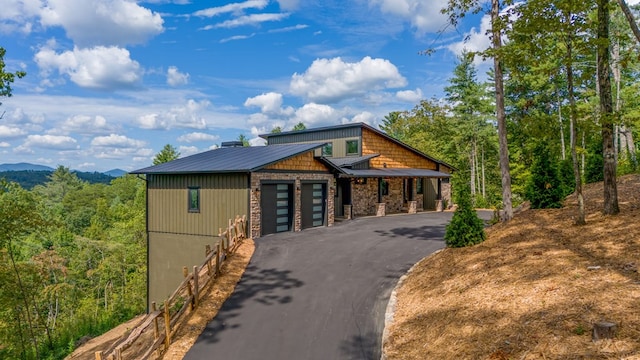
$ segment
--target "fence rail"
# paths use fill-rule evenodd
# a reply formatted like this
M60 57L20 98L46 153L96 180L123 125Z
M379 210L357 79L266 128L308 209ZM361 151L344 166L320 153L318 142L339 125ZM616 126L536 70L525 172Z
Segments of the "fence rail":
M205 247L205 259L200 266L194 266L191 273L185 265L183 269L184 280L164 302L159 310L156 303L152 302L150 311L130 332L119 339L107 351L99 351L95 353L96 360L113 360L132 359L131 355L124 356L124 352L139 340L150 343L142 355L134 355L136 359L143 360L149 359L154 353L160 356L162 352L167 350L187 311L194 311L200 304L200 295L220 274L221 267L226 259L235 252L247 234L247 224L246 215L241 217L237 215L235 219L230 219L227 229L219 228L219 236L220 240L215 249L212 250L210 244ZM146 331L153 327L153 337Z

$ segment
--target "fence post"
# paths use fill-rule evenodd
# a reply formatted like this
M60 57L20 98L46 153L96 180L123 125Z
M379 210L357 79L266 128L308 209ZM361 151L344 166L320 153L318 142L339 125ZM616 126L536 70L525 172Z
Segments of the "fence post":
M217 252L216 257L215 270L216 276L218 276L220 272L220 264L221 250L222 246L220 242L217 245Z
M189 283L188 281L186 285L187 286L187 290L189 298L190 296L191 298L193 294L190 281ZM189 274L187 266L183 266L183 277L186 278L187 278ZM194 308L194 304L192 299L190 305L191 310L195 309Z
M121 349L117 348L115 350L115 359L118 360L122 360Z
M157 340L159 336L159 331L158 320L157 315L154 319L154 340ZM157 306L155 301L151 303L152 312L156 312L157 310Z
M210 261L208 261L206 262L207 266L207 272L209 277L211 277L211 265ZM206 258L208 258L211 252L211 247L210 245L206 245L206 249L205 250L206 254Z
M193 268L194 286L194 309L198 307L199 303L199 278L198 280L199 275L198 266L194 266Z
M103 351L99 351L95 352L95 359L98 360L103 360Z
M171 342L171 336L170 319L170 315L169 304L167 300L165 300L164 305L164 309L165 331L166 335L165 340L165 350L168 350L169 346Z

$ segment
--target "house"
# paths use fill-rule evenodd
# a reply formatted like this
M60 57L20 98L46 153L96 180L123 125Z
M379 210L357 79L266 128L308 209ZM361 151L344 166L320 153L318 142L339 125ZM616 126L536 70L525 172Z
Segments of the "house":
M217 243L219 230L237 215L248 215L250 237L255 238L282 231L299 231L307 228L333 225L336 217L362 216L436 209L436 204L450 203L450 189L448 181L452 167L412 148L365 124L351 124L338 126L275 134L262 135L268 142L267 146L243 147L235 142L223 143L223 147L131 172L147 176L148 302L161 302L182 282L182 266L193 267L204 260L206 245Z
M446 163L431 157L389 136L383 132L363 123L357 123L330 127L261 135L270 145L283 144L326 143L323 147L315 150L315 156L321 159L334 173L336 181L335 217L363 216L439 209L451 205L451 191L449 180L453 167Z

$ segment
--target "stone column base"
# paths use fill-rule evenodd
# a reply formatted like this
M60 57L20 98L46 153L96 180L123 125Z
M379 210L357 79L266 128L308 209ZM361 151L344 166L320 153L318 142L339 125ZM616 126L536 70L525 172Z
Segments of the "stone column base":
M409 214L413 214L417 213L417 201L408 201L408 212Z
M344 205L343 209L344 213L344 216L346 220L351 220L352 218L352 205Z
M386 203L377 203L377 207L376 216L386 216Z
M436 200L436 211L441 212L444 210L443 205L443 200Z

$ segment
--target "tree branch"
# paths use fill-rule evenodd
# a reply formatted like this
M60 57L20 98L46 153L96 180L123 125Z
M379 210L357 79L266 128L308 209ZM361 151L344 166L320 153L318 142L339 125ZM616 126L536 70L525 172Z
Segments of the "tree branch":
M618 3L620 7L628 21L631 29L633 33L640 44L640 29L639 29L632 12L631 11L629 7L624 0L618 0Z

